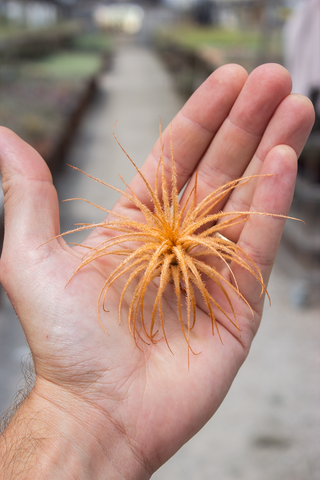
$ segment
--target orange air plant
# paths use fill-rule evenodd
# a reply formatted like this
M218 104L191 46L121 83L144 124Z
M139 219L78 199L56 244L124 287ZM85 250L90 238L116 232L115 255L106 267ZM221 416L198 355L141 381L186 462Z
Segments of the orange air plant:
M190 345L190 334L196 320L196 295L200 292L205 303L212 326L212 332L216 331L220 338L215 311L220 311L240 331L230 296L231 291L235 292L253 313L251 306L240 292L230 263L234 262L251 273L261 285L261 293L267 292L259 269L248 255L236 244L224 237L221 233L228 228L246 222L252 214L259 215L283 216L256 212L213 212L217 205L236 188L259 176L254 175L231 181L212 192L201 202L197 203L197 175L193 187L184 205L180 207L177 186L177 175L171 136L171 182L166 181L163 154L163 148L160 129L161 152L153 187L128 155L113 133L116 140L135 168L143 181L152 201L152 209L140 201L138 195L121 179L128 188L126 193L86 173L91 178L125 196L144 215L144 222L136 221L93 204L96 207L111 214L118 219L95 224L82 224L77 228L62 235L96 227L119 232L93 248L89 247L80 264L71 278L80 270L89 264L109 255L119 256L122 260L106 280L98 296L97 303L98 317L101 324L100 307L106 312L106 297L111 286L122 276L126 278L119 302L119 320L120 322L123 301L130 285L133 292L128 313L128 323L130 331L136 343L142 332L147 336L147 342L156 343L160 340L155 319L159 319L164 339L170 349L165 329L165 321L163 309L163 296L167 287L174 290L177 303L177 318L189 350L193 352ZM204 279L211 279L221 291L229 307L230 316L209 292ZM145 319L144 312L145 295L153 283L157 287L151 318ZM231 282L227 280L216 268L204 260L213 257L227 266L230 273ZM128 242L134 242L133 249L127 246ZM182 311L184 307L186 314L185 322Z

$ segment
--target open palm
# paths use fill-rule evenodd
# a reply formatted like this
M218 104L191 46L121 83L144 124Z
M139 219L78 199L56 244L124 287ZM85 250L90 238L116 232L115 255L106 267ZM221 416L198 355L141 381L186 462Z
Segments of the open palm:
M125 319L130 303L130 290L125 300L121 326L118 321L119 298L126 279L120 279L111 287L106 300L106 311L100 316L108 334L99 325L96 308L99 291L118 260L113 258L90 264L79 271L65 287L81 260L81 248L68 246L62 237L40 246L59 233L58 203L47 166L32 149L9 131L2 129L0 140L0 149L6 217L4 250L1 261L1 280L22 324L33 355L37 376L34 393L51 400L78 404L84 418L86 408L99 412L99 420L107 429L110 425L125 438L128 449L150 474L176 452L213 414L225 396L237 372L247 355L262 314L263 300L261 286L251 274L237 265L233 266L240 290L255 312L253 323L249 308L235 295L233 301L242 336L222 314L216 312L222 341L212 333L210 320L200 298L197 307L197 320L190 339L192 348L198 355L191 355L188 369L188 348L181 331L173 288L166 289L164 303L166 333L173 355L169 351L164 340L148 345L140 341L138 349ZM286 215L291 203L296 175L297 159L309 133L314 118L311 103L302 96L290 95L291 81L288 73L278 65L265 65L255 70L249 77L241 67L230 65L218 69L196 92L173 121L173 139L179 191L187 185L182 198L183 203L192 189L198 170L198 201L226 182L242 176L273 173L273 177L255 179L232 193L219 208L225 211L255 211ZM243 248L260 269L267 284L285 222L281 218L252 216L245 224L226 230L224 235ZM141 170L150 183L154 180L161 144L157 142ZM125 197L121 197L113 209L116 213L140 220L140 213ZM141 201L151 208L151 200L141 179L137 174L130 185ZM168 128L163 134L165 165L170 166L170 136ZM105 235L99 229L90 234L85 244L94 246L104 241ZM144 311L146 319L152 314L153 302L147 298ZM212 295L217 295L214 285L207 285Z

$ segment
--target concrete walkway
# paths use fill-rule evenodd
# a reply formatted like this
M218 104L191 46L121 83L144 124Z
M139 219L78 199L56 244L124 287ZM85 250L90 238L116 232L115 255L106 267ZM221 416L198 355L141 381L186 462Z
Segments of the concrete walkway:
M264 320L248 359L242 368L225 401L213 419L163 467L152 477L156 480L318 480L320 476L319 458L320 404L319 367L320 307L299 310L289 302L294 282L276 265L270 284L272 307L266 306ZM118 172L128 181L135 172L112 137L113 123L118 119L116 135L138 165L142 163L158 135L158 119L161 114L162 125L167 125L182 105L182 101L175 92L171 80L156 57L149 51L136 46L120 45L111 72L101 77L99 95L87 115L75 140L68 162L118 187L122 188ZM21 329L7 300L3 297L0 315L0 411L7 407L21 377L19 366L21 356L27 349ZM60 199L81 196L110 209L118 195L67 167L56 180ZM61 224L64 231L72 227L73 223L101 220L101 213L80 202L70 202L61 206Z

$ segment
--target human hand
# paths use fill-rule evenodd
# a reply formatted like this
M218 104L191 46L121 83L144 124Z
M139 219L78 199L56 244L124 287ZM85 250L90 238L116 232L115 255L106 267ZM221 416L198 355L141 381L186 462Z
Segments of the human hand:
M168 291L167 298L166 332L174 355L169 352L164 341L151 345L135 344L124 318L120 328L118 322L118 307L121 290L115 283L107 298L107 312L101 316L109 335L102 330L97 320L96 307L98 293L117 259L108 261L106 265L90 264L76 274L65 289L66 284L81 260L80 247L70 248L61 237L37 248L59 233L58 203L47 166L31 148L4 128L0 137L1 167L5 197L6 231L1 266L1 281L20 319L33 355L37 379L26 406L46 424L45 431L50 438L63 437L65 449L70 430L81 457L95 454L98 467L94 479L111 468L115 476L146 478L169 458L204 425L221 403L246 356L259 325L263 303L260 285L250 274L235 265L234 270L242 294L256 312L253 323L250 311L240 300L233 299L242 336L220 313L216 313L223 344L211 331L211 323L205 311L198 307L196 324L191 334L191 345L200 355L190 357L190 371L187 365L187 346L182 334L175 309L168 309L172 300ZM200 87L172 122L173 142L180 190L189 181L182 202L190 192L198 168L198 202L217 187L232 179L253 174L275 174L271 177L254 180L234 191L221 207L225 211L249 210L286 215L291 203L296 175L297 159L312 126L313 110L309 101L302 96L290 95L291 81L288 73L278 65L264 65L255 70L249 77L241 67L233 65L220 68ZM278 218L253 216L242 226L227 230L224 235L240 245L259 267L267 284L285 221ZM149 181L153 181L160 153L160 145L158 141L141 170ZM135 218L140 214L122 196L114 207L115 212ZM140 177L136 176L130 185L144 203L151 203ZM165 160L170 163L169 129L163 133ZM95 245L100 243L102 235L99 229L90 235L86 244ZM145 316L149 316L153 306L146 305Z

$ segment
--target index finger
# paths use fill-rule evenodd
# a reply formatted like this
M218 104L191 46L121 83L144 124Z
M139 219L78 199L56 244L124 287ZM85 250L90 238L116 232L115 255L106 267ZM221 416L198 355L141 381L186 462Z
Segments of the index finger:
M247 72L239 65L232 64L223 66L216 70L198 89L190 98L174 119L172 124L178 184L178 189L181 190L190 177L222 124L228 115L247 78ZM153 185L161 152L159 139L152 150L141 169L141 171L147 180ZM136 174L129 186L138 196L140 200L149 207L151 207L150 197L140 176ZM170 135L170 129L166 128L162 135L162 140L164 147L164 155L165 165L171 166ZM122 196L115 205L113 211L118 212L128 208L133 208L131 202ZM169 166L168 176L171 177L171 171Z

